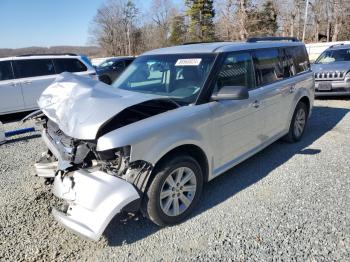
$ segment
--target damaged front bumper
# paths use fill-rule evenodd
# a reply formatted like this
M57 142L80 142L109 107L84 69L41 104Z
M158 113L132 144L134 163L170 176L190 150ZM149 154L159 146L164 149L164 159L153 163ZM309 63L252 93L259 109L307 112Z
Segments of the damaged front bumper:
M42 137L50 152L56 157L57 161L44 163L40 162L35 164L36 174L40 177L53 180L53 194L66 202L62 211L54 207L52 213L57 221L67 228L80 235L86 238L96 241L98 240L109 223L115 215L123 211L130 212L134 212L138 210L140 205L140 195L138 189L131 183L117 176L114 176L99 169L101 167L92 165L90 168L76 168L70 171L64 167L68 161L62 159L62 153L59 146L49 137L45 128L42 133Z
M113 217L128 207L134 209L130 205L139 206L140 196L133 185L120 178L109 175L101 171L90 171L79 170L67 174L64 176L56 175L54 180L53 191L54 195L65 200L68 204L68 208L62 212L54 208L52 212L57 221L72 231L89 239L97 241Z

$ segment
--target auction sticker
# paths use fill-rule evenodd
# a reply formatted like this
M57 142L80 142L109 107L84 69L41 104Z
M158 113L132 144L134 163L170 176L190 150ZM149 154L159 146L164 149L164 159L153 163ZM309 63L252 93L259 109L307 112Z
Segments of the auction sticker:
M176 66L198 66L201 62L202 59L198 58L192 58L188 59L178 59L175 65Z

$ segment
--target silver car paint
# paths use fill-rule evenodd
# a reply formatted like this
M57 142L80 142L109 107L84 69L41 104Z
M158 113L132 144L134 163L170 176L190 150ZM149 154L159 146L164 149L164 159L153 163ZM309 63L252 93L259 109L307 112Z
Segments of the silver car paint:
M310 66L315 75L320 74L326 74L321 78L316 78L315 84L316 92L316 96L321 96L344 95L350 95L350 76L344 76L350 72L350 61L337 61L329 63L321 64L317 64L315 63ZM319 84L326 81L330 83L333 90L329 91L318 91ZM339 45L337 46L331 47L325 51L329 50L333 50L350 49L350 45ZM325 76L329 73L337 73L344 73L343 77L333 78Z
M247 100L209 102L204 104L184 106L125 126L99 137L97 141L97 151L103 151L125 146L131 146L130 161L142 160L150 163L154 166L166 153L179 146L188 144L198 146L207 157L209 169L209 180L215 177L259 151L287 133L292 116L298 101L304 97L308 97L312 109L314 93L314 80L311 71L300 75L249 91L250 96ZM105 85L67 75L61 79L57 86L46 92L42 102L42 108L45 114L59 125L62 130L68 135L78 139L94 139L100 126L117 113L130 106L145 101L160 98L156 96L110 89ZM82 181L90 181L90 186L73 188L66 179L55 179L56 196L69 200L75 211L67 215L54 210L55 218L67 227L91 239L96 240L110 220L110 216L138 197L132 190L133 186L125 181L115 182L115 190L99 182L94 178L95 174L82 170L67 175L81 177ZM244 46L245 50L252 46L245 43L234 47L230 46L206 45L207 52L222 49L230 50ZM117 206L102 205L104 209L98 204L112 194L122 200ZM145 53L150 55L167 52L172 53L168 48ZM111 176L99 171L98 176L107 181ZM86 206L93 214L94 220L87 219ZM64 95L54 90L62 90L64 88L72 89ZM186 47L177 47L180 51L189 52L190 48ZM43 136L45 142L50 149L54 146ZM74 196L82 201L71 200L70 189ZM109 188L106 192L111 192L104 195L105 186ZM271 43L261 45L271 47ZM58 154L53 147L53 154ZM93 186L94 192L89 191ZM64 183L66 189L62 189Z
M149 94L144 94L113 88L99 81L84 77L79 76L69 73L62 73L42 94L38 102L39 106L46 116L59 125L60 129L67 135L76 139L89 140L95 139L97 133L102 124L124 109L145 101L163 97Z
M62 224L68 228L81 235L95 241L99 239L108 224L115 215L121 212L122 208L133 201L139 199L139 194L133 186L124 180L120 178L112 176L100 171L79 170L71 173L63 178L57 175L55 178L53 191L54 195L68 202L69 206L66 213L54 209L53 213L56 219Z
M191 105L183 107L154 116L120 128L100 137L97 144L97 150L102 151L130 145L131 149L130 161L143 160L155 165L166 153L179 146L188 144L197 146L204 152L207 157L209 168L209 180L242 161L261 149L261 144L268 145L288 132L291 119L297 103L304 96L309 98L312 110L314 91L313 73L309 72L286 80L251 91L249 99L237 101L224 101L212 102L200 105ZM253 103L257 100L261 101L259 108L255 108ZM241 157L248 152L247 157ZM271 89L280 91L271 91Z

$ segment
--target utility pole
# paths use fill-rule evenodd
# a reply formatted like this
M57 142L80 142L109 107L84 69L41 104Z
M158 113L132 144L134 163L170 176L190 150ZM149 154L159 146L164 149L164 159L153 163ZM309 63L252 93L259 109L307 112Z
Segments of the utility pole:
M305 13L304 24L303 31L302 40L304 43L305 39L305 35L306 29L307 20L308 10L309 0L307 0L306 2Z

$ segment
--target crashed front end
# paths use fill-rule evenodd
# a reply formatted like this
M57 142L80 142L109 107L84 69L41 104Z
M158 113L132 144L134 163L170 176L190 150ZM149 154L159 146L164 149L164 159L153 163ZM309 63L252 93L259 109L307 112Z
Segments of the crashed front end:
M87 128L85 137L81 138L72 137L72 134L82 134L84 130L84 124L78 125L73 129L63 131L61 117L57 115L58 109L49 111L48 107L40 106L43 113L33 116L43 127L42 138L49 149L42 156L35 166L37 176L45 178L47 184L53 184L53 192L56 197L64 200L65 204L62 208L53 208L53 214L57 221L76 233L93 240L98 240L108 224L115 215L121 212L133 213L139 210L142 195L145 190L153 166L147 162L141 160L130 162L131 146L127 145L122 147L103 151L97 151L98 138L116 128L121 127L120 123L127 124L131 122L118 118L107 116L99 122L99 127L91 134L92 129ZM74 76L74 79L68 78L68 80L64 78L54 84L66 86L65 81L76 84L64 101L72 99L73 90L80 89L86 80ZM82 102L94 96L104 97L92 89L88 93L81 97ZM85 119L99 119L91 115ZM129 112L121 111L125 117ZM50 90L44 92L42 97L49 93ZM139 119L134 117L135 122ZM45 101L49 100L46 96ZM69 111L68 107L65 112ZM100 131L105 128L104 132Z
M62 209L53 208L53 214L57 221L66 227L83 236L93 240L98 240L108 224L115 215L123 211L128 212L136 212L139 208L142 191L146 184L152 168L148 163L140 161L129 163L130 146L103 152L96 152L96 144L92 141L81 141L70 138L61 131L52 121L48 120L42 132L42 138L49 149L35 165L37 176L45 178L47 183L53 183L53 194L57 197L65 201L66 205Z

